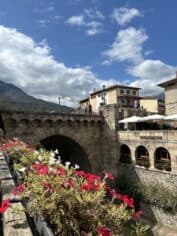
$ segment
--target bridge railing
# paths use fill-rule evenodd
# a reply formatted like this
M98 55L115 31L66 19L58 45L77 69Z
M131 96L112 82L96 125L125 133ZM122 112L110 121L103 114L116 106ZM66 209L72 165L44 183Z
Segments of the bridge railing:
M80 109L72 108L55 104L45 104L27 103L16 103L12 102L0 101L0 111L1 113L5 112L26 113L33 113L52 114L64 114L75 115L94 116L98 116L100 115L92 112L85 111Z

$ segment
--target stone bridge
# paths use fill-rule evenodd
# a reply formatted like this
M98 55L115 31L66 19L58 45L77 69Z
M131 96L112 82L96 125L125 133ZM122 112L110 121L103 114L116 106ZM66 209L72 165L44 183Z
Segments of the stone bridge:
M40 145L48 150L57 148L61 156L62 162L69 161L73 164L78 164L82 169L96 173L100 173L105 169L115 174L116 174L117 158L117 149L116 134L111 129L103 117L99 115L62 114L56 113L39 113L9 112L1 112L0 124L5 133L6 136L11 138L16 137L26 142L35 146Z

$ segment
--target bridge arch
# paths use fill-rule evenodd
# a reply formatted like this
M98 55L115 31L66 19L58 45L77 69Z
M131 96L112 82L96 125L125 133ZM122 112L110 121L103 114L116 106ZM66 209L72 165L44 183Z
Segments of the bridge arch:
M146 147L142 145L141 145L137 147L135 151L136 162L136 166L137 165L143 166L148 168L150 166L149 153Z
M53 150L58 149L61 157L62 162L64 163L68 161L72 163L70 164L73 166L76 164L80 166L80 169L85 170L83 171L91 172L91 167L89 159L87 154L83 147L79 146L81 145L75 141L71 138L66 136L60 135L53 135L41 140L42 141L40 141L43 147L48 150Z
M132 163L131 156L131 151L128 145L124 144L122 144L120 148L120 157L119 162L123 163L130 164Z
M159 147L155 150L154 155L154 164L155 168L162 170L171 171L171 159L169 151L165 148L163 147Z

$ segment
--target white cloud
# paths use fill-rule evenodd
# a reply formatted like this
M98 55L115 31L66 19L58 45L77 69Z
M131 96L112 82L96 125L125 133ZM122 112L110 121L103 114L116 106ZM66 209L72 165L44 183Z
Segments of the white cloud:
M142 15L138 9L134 8L120 7L121 8L117 8L113 10L112 15L112 19L116 21L119 25L123 26L131 22L132 19L134 18Z
M143 60L143 44L148 38L148 37L144 29L137 29L133 27L128 27L130 28L123 29L119 31L118 30L117 36L115 40L109 49L103 52L104 55L108 58L110 62L117 61L119 62L128 61L132 62L137 63Z
M47 19L40 19L38 22L40 26L40 27L45 28L49 26L47 25L51 22Z
M139 64L128 69L128 73L133 76L137 77L139 78L130 84L133 86L137 86L143 88L142 93L148 95L153 95L157 94L162 91L162 89L156 85L159 83L170 79L175 77L175 72L177 69L177 67L166 64L159 60L144 60Z
M101 80L93 73L89 67L76 67L78 68L67 67L64 63L56 61L51 54L50 49L45 40L41 43L36 43L31 37L19 32L15 29L5 27L0 24L0 80L5 82L12 83L21 88L29 94L39 98L44 98L47 100L57 102L59 95L61 98L62 104L73 105L80 99L87 96L89 92L94 88L100 88L102 84L109 85L116 82L112 80L106 81Z
M97 19L104 20L105 17L104 16L102 12L98 10L92 9L85 9L84 12L87 17L91 19Z
M80 15L76 16L73 16L67 19L66 22L68 24L72 26L85 26L86 23L85 22L84 15Z
M87 24L88 29L86 31L87 34L91 36L99 33L102 32L102 24L100 22L94 21L92 21Z
M100 21L104 20L104 16L103 15L99 10L95 10L95 11L92 9L86 9L83 14L74 16L72 16L65 21L65 23L71 25L71 26L82 27L84 28L86 34L90 36L92 36L102 32L102 22Z

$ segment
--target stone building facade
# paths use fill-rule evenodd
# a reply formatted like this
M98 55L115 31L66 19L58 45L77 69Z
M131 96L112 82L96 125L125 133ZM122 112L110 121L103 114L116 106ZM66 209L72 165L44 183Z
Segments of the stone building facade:
M89 99L89 103L92 107L92 111L98 114L100 106L103 105L117 104L120 108L138 108L140 99L139 92L140 88L127 86L123 85L112 85L114 86L107 87L103 86L103 88L94 92L90 93L89 98L87 98L80 101L80 105L81 109L83 107L85 108L88 104L88 99Z
M143 97L140 101L140 107L144 109L149 113L164 114L165 114L165 105L163 100L156 97L150 96L147 96Z
M165 89L165 111L166 115L170 115L177 114L177 72L176 74L176 78L170 80L162 83L161 84L157 84L161 87Z
M139 159L148 160L149 164L148 169L159 170L160 163L168 164L170 168L164 168L170 172L177 173L177 130L140 130L136 131L118 131L118 139L120 147L120 158L126 158L129 154L130 164L137 165Z

